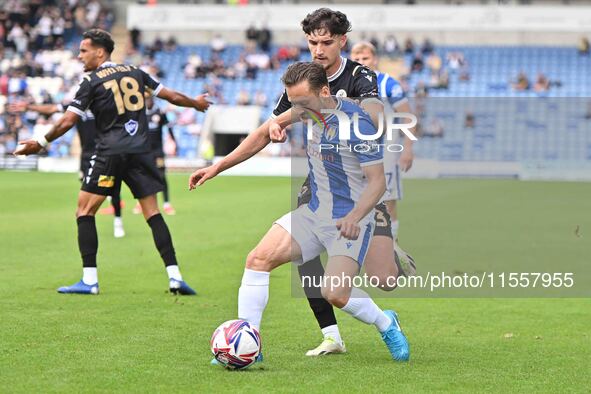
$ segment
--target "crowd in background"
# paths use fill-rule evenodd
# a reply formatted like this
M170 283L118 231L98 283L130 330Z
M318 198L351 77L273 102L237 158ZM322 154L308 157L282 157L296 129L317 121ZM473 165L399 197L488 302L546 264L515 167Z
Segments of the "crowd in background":
M76 60L78 42L82 32L92 27L99 27L110 31L114 21L114 15L108 2L93 0L33 0L26 2L18 0L8 0L1 5L0 13L0 155L14 151L17 140L29 137L36 132L40 133L51 126L47 118L33 114L11 113L8 109L11 102L26 101L41 103L57 103L71 98L83 71L81 63ZM53 149L57 155L69 155L69 145L58 143Z
M16 114L6 110L10 102L23 100L44 103L66 102L72 98L82 72L82 65L76 60L77 46L82 32L92 27L98 27L109 31L114 23L114 16L110 2L94 0L33 0L29 2L10 0L4 3L0 13L0 145L0 155L11 152L19 140L49 128L52 121L34 114ZM162 70L156 59L158 53L176 51L179 45L174 37L157 37L150 43L143 42L141 30L135 29L130 30L126 62L139 65L148 73L159 78L165 78L172 73L182 74L185 79L200 79L204 80L203 89L216 103L270 107L279 97L270 97L262 90L251 92L245 89L238 90L235 97L224 97L222 88L225 80L254 80L262 72L279 69L287 63L299 60L308 50L305 40L296 45L273 45L273 34L265 25L251 25L244 31L244 43L237 61L226 64L223 54L229 46L221 35L212 36L207 57L191 52L180 70ZM394 34L390 34L381 39L374 36L362 35L361 39L373 43L382 58L402 65L396 74L406 95L419 99L428 97L430 91L449 89L451 75L457 76L452 82L459 84L472 80L469 59L460 51L439 52L429 38L417 42L407 37L401 44ZM534 79L522 72L515 76L510 76L509 86L516 91L546 92L561 83L540 72ZM199 135L200 127L193 111L167 106L166 110L173 112L173 124L184 126L193 135ZM52 144L51 155L64 156L71 154L68 141ZM588 56L590 51L589 39L582 38L576 47L580 56ZM433 135L442 135L442 125L433 125ZM277 147L270 149L269 154L276 155L286 154ZM471 128L475 120L467 115L466 125ZM429 76L419 78L411 84L412 75ZM352 42L343 50L347 55Z

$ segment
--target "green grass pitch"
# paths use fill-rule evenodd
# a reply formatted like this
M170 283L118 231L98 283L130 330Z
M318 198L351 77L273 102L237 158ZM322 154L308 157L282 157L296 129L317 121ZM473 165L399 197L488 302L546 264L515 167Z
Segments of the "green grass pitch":
M80 280L80 268L74 216L78 184L74 174L0 173L0 392L215 392L219 391L304 392L588 392L589 364L591 357L591 301L587 298L395 298L396 292L377 300L378 305L397 309L411 344L411 361L405 365L392 362L376 331L338 312L338 316L349 353L311 360L303 354L322 339L305 300L291 295L291 270L287 265L272 273L269 304L264 317L262 334L265 358L263 365L237 373L210 366L209 337L219 323L236 317L237 293L246 255L275 219L290 209L290 180L283 178L219 177L191 194L186 189L187 175L170 175L172 200L179 214L165 218L170 226L184 278L200 293L197 297L185 298L168 295L166 275L143 218L130 214L134 203L127 189L124 193L126 238L113 239L111 217L98 216L100 296L57 295L55 288ZM506 180L406 180L405 199L401 206L401 239L404 247L413 253L421 269L469 271L473 264L486 269L520 270L539 264L561 272L561 261L589 259L591 248L591 183L522 182Z

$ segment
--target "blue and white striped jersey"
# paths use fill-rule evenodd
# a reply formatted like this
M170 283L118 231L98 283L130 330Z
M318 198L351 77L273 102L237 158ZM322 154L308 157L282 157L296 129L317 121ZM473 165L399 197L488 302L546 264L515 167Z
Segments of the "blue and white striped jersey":
M390 103L395 106L401 102L406 99L403 89L399 82L388 74L375 71L377 77L378 91L379 96L383 98L388 98Z
M327 115L322 122L318 122L314 125L311 139L304 138L308 159L310 186L312 198L308 204L310 209L319 216L326 219L338 219L347 215L353 208L367 185L367 180L363 174L362 167L370 165L382 163L383 151L379 145L382 140L372 141L365 141L356 136L351 123L349 140L339 140L339 123L336 115ZM368 114L356 104L348 100L337 98L337 109L347 114L349 119L353 119L353 114L359 113L359 132L363 135L375 135L377 131Z

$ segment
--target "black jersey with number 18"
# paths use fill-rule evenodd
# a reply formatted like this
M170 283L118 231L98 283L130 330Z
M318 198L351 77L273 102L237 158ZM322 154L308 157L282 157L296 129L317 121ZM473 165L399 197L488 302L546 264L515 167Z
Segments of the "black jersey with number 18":
M75 113L82 117L88 108L94 114L97 132L97 142L96 149L99 154L107 155L150 152L150 146L148 140L148 123L144 101L144 91L156 96L163 86L143 71L134 66L106 62L83 78L75 97L67 110Z

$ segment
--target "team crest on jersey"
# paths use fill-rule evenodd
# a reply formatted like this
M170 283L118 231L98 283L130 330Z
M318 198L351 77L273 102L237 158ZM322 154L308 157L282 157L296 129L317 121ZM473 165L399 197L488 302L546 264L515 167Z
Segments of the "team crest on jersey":
M337 134L336 128L333 126L329 126L324 130L326 130L325 133L328 140L332 140Z
M136 134L138 130L139 126L139 124L137 121L133 120L128 120L130 121L126 122L124 126L126 131L127 132L132 136Z
M343 89L339 89L341 90L337 91L336 96L337 97L347 97L347 92Z

